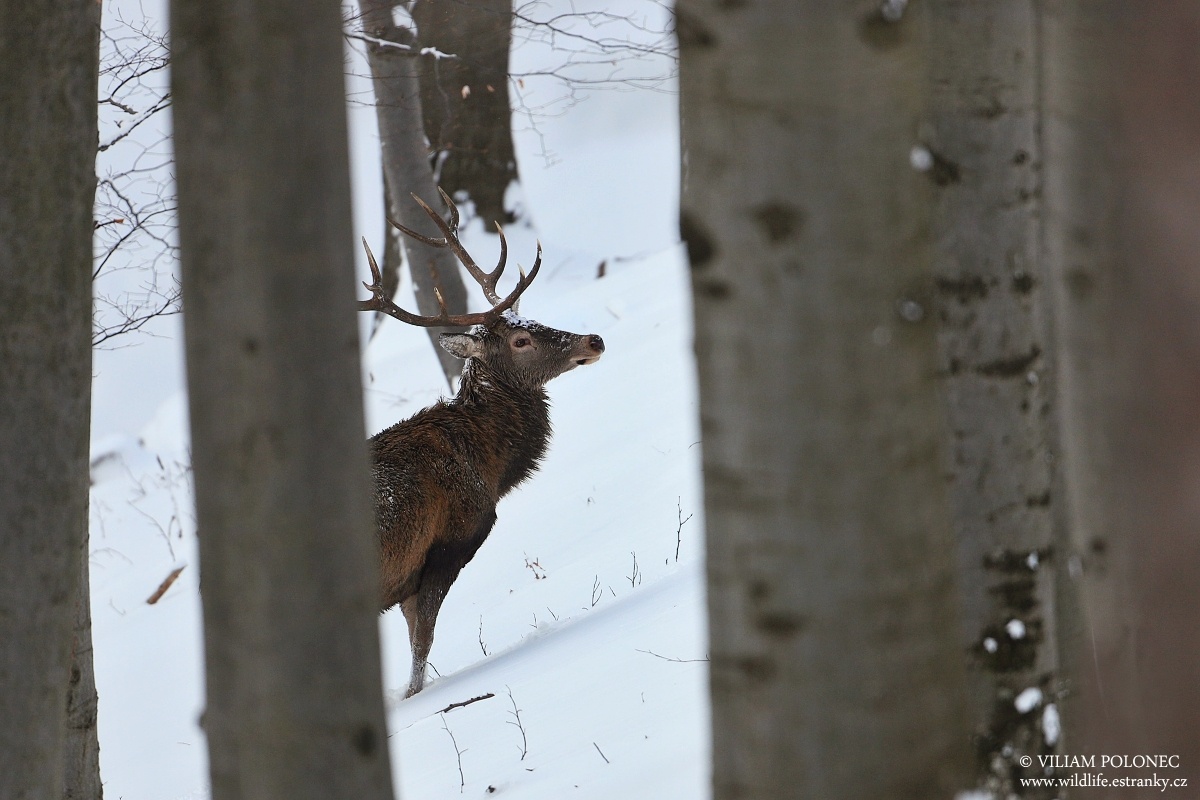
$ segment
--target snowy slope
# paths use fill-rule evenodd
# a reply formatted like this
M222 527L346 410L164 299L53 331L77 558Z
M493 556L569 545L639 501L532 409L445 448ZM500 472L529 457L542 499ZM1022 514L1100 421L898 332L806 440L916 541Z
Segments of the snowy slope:
M511 259L529 266L538 236L546 249L542 274L523 300L522 313L552 326L603 335L608 349L601 361L550 383L555 436L541 472L499 505L499 523L452 589L439 618L429 685L419 696L401 701L409 667L405 622L397 611L381 617L389 727L398 788L405 799L462 796L703 798L708 795L708 743L699 452L687 277L674 225L679 172L674 96L659 91L598 92L559 115L517 125L522 191L516 198L535 225L508 228ZM204 737L197 724L203 705L203 664L195 532L189 481L185 397L178 319L164 319L133 347L99 354L95 382L91 566L102 768L108 798L135 800L208 797ZM434 401L444 386L425 333L387 320L363 350L368 434ZM357 228L375 241L380 231L377 144L371 108L351 107ZM491 260L497 242L473 220L463 238L482 263ZM546 52L514 50L514 69L534 70ZM522 89L531 106L555 88L531 78ZM154 605L145 602L171 572L183 566L178 578ZM489 693L495 696L441 714L439 709ZM399 302L413 307L405 287Z

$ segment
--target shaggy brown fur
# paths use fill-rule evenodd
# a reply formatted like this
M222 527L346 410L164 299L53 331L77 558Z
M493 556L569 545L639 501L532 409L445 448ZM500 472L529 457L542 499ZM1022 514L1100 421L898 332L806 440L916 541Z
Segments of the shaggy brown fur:
M578 335L550 328L507 311L489 326L478 325L468 334L442 334L441 345L466 361L458 395L437 404L375 435L370 441L382 562L382 610L400 605L408 623L413 665L407 697L421 690L438 611L450 586L487 537L496 520L496 502L535 471L546 450L551 430L545 383L576 366L594 363L605 349L599 335Z

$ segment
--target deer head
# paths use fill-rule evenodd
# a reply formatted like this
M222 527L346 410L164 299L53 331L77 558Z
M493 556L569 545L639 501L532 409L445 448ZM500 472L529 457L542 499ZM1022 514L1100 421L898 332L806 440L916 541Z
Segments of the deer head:
M489 379L528 388L539 388L555 377L578 366L595 363L605 349L603 339L595 334L581 335L555 329L516 314L519 298L536 277L541 265L541 245L538 241L535 261L528 275L523 271L515 288L503 299L496 292L496 284L506 265L507 243L501 226L496 223L502 249L497 266L490 273L480 269L458 239L459 211L449 196L439 188L439 193L449 209L450 219L446 220L414 194L413 198L428 214L443 234L442 238L427 237L389 219L391 224L410 237L433 247L449 248L481 287L492 308L484 312L449 315L440 291L434 290L441 312L435 316L420 316L398 307L385 293L378 265L364 237L364 244L374 283L364 285L373 293L370 300L360 301L360 310L382 312L408 324L421 327L474 326L470 332L440 334L440 345L449 352L467 361L463 379L472 374L483 381Z

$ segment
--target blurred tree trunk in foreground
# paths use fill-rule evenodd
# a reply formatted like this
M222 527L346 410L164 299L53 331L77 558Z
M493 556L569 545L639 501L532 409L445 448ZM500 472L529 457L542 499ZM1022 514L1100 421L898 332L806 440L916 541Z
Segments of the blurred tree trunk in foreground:
M752 4L686 0L676 7L686 165L681 227L693 270L707 513L715 798L947 798L969 783L968 737L952 540L943 472L929 228L929 178L910 167L909 156L927 101L927 8L855 7L833 0L807 3L802 16L788 0Z
M1117 354L1113 377L1118 393L1107 395L1108 432L1119 465L1120 539L1091 542L1125 590L1115 597L1090 592L1087 610L1097 637L1094 651L1083 641L1080 663L1092 655L1094 677L1084 685L1084 745L1098 753L1177 755L1177 767L1122 771L1122 776L1200 780L1200 584L1195 575L1200 559L1200 132L1200 109L1194 95L1200 80L1200 7L1174 0L1105 16L1111 32L1120 32L1120 46L1107 51L1123 67L1115 84L1121 124L1113 153L1122 183L1117 231L1122 237L1123 281L1105 328ZM1116 798L1161 796L1161 788L1108 788L1095 795Z
M71 649L80 591L81 552L88 524L93 209L96 175L99 6L89 0L62 3L0 0L0 183L0 798L60 800L68 786L63 766L76 760L78 737L68 737L68 705L73 665L80 669L92 652Z
M1062 513L1068 538L1058 559L1060 650L1066 692L1063 701L1063 752L1084 755L1108 751L1087 731L1096 715L1107 716L1122 726L1132 724L1134 711L1117 694L1104 699L1103 685L1131 681L1135 648L1130 613L1134 607L1122 566L1129 540L1122 495L1126 466L1121 464L1116 442L1117 415L1129 388L1121 362L1124 351L1116 322L1129 285L1120 245L1121 222L1114 94L1120 50L1116 45L1118 4L1109 0L1053 0L1043 5L1042 38L1044 260L1052 293L1060 428L1057 458L1062 470Z
M976 783L1000 797L1057 797L1057 788L1021 788L1020 776L1042 776L1041 767L1021 768L1019 757L1056 752L1054 697L1061 686L1057 639L1056 562L1063 550L1057 463L1047 456L1056 450L1057 417L1047 275L1042 260L1042 175L1039 34L1040 3L1027 0L985 4L966 0L937 0L931 4L933 91L929 130L913 158L935 184L933 239L942 382L947 418L947 444L964 616L963 652L968 653L969 697L976 754ZM1048 713L1052 728L1047 738L1043 724Z
M1179 754L1183 773L1200 782L1200 581L1195 573L1200 566L1200 108L1195 95L1200 82L1200 6L1176 1L1139 8L1132 18L1127 83L1124 87L1122 149L1128 153L1128 260L1133 285L1130 300L1132 323L1127 329L1136 359L1128 379L1132 401L1118 430L1127 439L1125 454L1135 482L1130 490L1131 582L1139 602L1136 632L1139 693L1137 699L1150 752Z
M341 22L338 6L314 0L293 2L176 0L171 6L172 70L189 395L200 551L208 701L205 719L214 800L257 798L382 800L392 796L383 706L378 628L378 571L365 441L355 312Z

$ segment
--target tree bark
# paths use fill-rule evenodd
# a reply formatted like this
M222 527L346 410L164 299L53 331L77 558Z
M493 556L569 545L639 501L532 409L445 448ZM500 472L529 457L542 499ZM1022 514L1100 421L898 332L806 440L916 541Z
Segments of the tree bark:
M441 206L429 160L430 154L424 129L419 80L420 62L413 50L416 44L412 31L393 22L391 0L360 0L363 33L368 39L366 47L374 87L384 173L393 219L418 232L438 239L441 235L426 214L410 197L410 193L418 195L435 209ZM464 313L467 309L466 291L457 262L449 250L432 248L405 238L403 244L413 280L413 286L419 313L434 316L440 311L434 290L438 288L450 313ZM451 386L461 372L462 362L437 345L439 333L461 328L440 328L427 331L448 382Z
M512 0L417 0L412 9L421 47L432 47L452 58L424 54L420 82L424 127L433 153L436 182L452 196L463 191L475 205L476 212L486 224L512 221L503 204L508 184L518 179L511 127L511 111L508 88L508 68L512 31Z
M80 577L75 604L75 620L69 690L67 697L67 729L64 756L64 788L63 797L67 800L102 800L103 787L100 777L98 731L98 698L95 684L91 619L88 535L86 531L78 553Z
M1120 332L1114 324L1129 290L1128 268L1121 255L1120 236L1122 217L1116 144L1115 66L1118 62L1117 4L1111 0L1054 0L1043 4L1043 67L1044 259L1053 306L1060 415L1059 452L1064 490L1062 498L1067 540L1059 559L1060 653L1068 691L1064 699L1064 751L1074 753L1115 752L1090 732L1102 718L1133 731L1138 712L1125 695L1108 693L1104 687L1133 681L1136 648L1132 620L1133 596L1122 566L1127 560L1128 534L1123 474L1115 432L1128 387Z
M90 0L63 3L1 0L0 9L0 183L0 421L0 691L0 797L27 800L63 797L72 632L80 572L79 551L87 530L91 362L91 252L97 135L98 6Z
M1157 778L1187 779L1191 787L1200 777L1200 741L1195 734L1200 707L1200 586L1194 575L1200 556L1200 381L1200 235L1196 223L1200 213L1200 113L1192 94L1200 78L1200 10L1190 3L1163 2L1132 11L1112 6L1098 19L1093 5L1088 21L1119 46L1106 51L1121 66L1108 107L1117 106L1119 123L1109 161L1120 181L1114 227L1120 246L1116 251L1120 282L1110 300L1103 332L1118 358L1109 360L1118 391L1101 395L1113 457L1116 497L1124 503L1114 525L1093 535L1106 535L1097 557L1094 539L1086 553L1108 570L1108 575L1091 576L1086 611L1097 641L1093 652L1086 641L1080 658L1095 657L1081 710L1086 744L1100 753L1168 753L1176 763L1153 772ZM1096 796L1107 798L1162 796L1162 788L1104 787ZM1102 593L1115 579L1122 593L1114 598ZM1106 39L1090 38L1096 56ZM1150 770L1128 771L1130 777L1149 777ZM1106 76L1086 75L1089 84Z
M968 783L967 729L953 553L941 456L927 177L909 167L909 152L927 103L927 19L918 3L893 22L877 6L855 7L832 0L808 3L803 16L786 0L749 4L690 0L677 5L683 133L687 165L680 225L693 270L707 518L715 798L923 798L952 795Z
M998 797L1057 797L1058 789L1021 787L1019 777L1043 775L1041 767L1022 768L1020 757L1056 752L1058 737L1045 738L1043 718L1063 684L1059 671L1055 563L1063 551L1056 446L1056 400L1046 271L1041 260L1041 209L1040 4L1031 0L995 4L953 0L931 3L933 103L924 147L926 172L936 186L933 235L942 389L946 407L951 486L964 616L963 652L968 653L968 695L974 732L977 782ZM1021 712L1013 700L1030 687L1041 691L1043 701Z
M1138 599L1136 626L1138 686L1133 698L1144 720L1140 737L1105 720L1109 735L1124 736L1123 749L1145 744L1154 752L1177 754L1182 767L1170 776L1200 780L1200 738L1195 734L1200 708L1200 586L1194 571L1200 560L1200 348L1200 130L1200 113L1193 90L1200 82L1200 8L1177 0L1130 13L1126 78L1122 100L1121 152L1128 153L1125 259L1131 266L1132 289L1125 315L1134 323L1123 328L1137 357L1125 385L1136 388L1117 428L1130 477L1129 549L1131 585Z
M376 615L380 586L365 444L353 286L352 239L340 15L336 6L313 0L286 3L180 0L171 5L172 67L188 382L200 547L208 703L205 715L213 798L391 798Z

